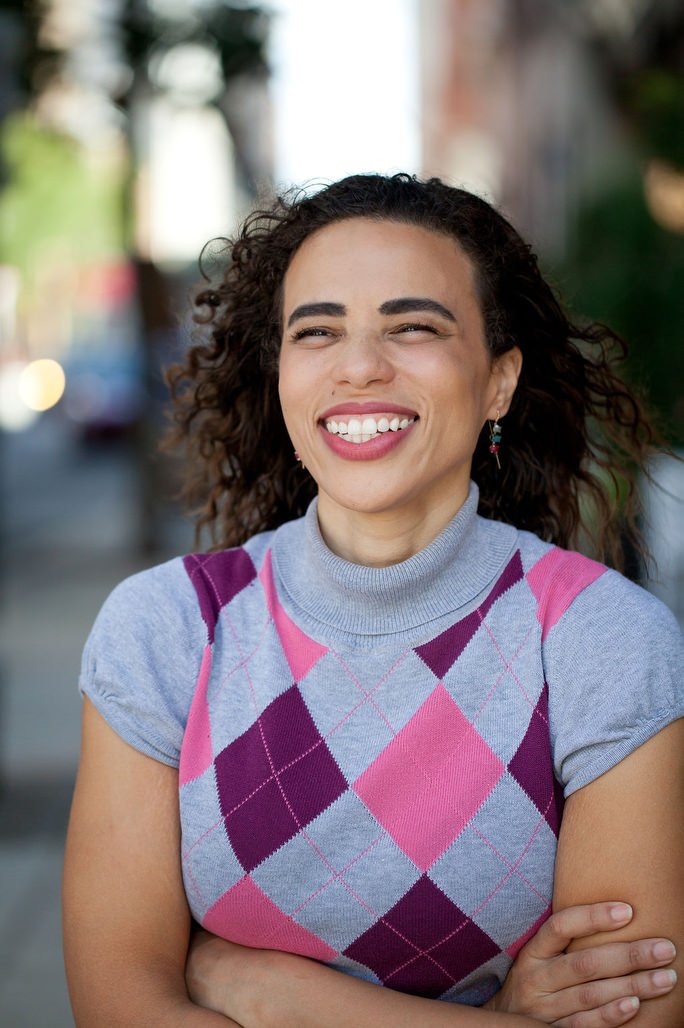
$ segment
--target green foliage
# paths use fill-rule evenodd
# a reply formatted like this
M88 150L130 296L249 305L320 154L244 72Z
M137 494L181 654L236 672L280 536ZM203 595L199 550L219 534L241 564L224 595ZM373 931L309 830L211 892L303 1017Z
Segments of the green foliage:
M94 165L76 141L46 128L28 113L12 115L2 125L0 144L9 173L9 181L0 196L0 261L19 267L29 292L40 255L48 251L68 253L81 263L122 252L121 204L122 173L118 161L112 161L109 166Z
M684 240L684 236L666 231L655 222L646 206L642 180L635 170L634 174L604 192L599 198L585 203L577 219L575 239L567 260L557 276L577 316L605 322L625 337L631 348L625 373L635 385L643 388L652 405L661 416L663 429L673 443L684 443Z
M636 121L636 127L647 152L684 169L684 79L680 73L658 67L645 70L633 78L630 84L628 104Z

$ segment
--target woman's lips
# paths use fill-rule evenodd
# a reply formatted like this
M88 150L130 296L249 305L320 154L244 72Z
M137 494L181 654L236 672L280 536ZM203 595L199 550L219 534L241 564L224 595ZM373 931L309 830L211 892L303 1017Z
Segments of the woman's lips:
M371 460L383 457L402 444L412 431L416 423L415 419L406 428L395 431L387 431L365 442L359 443L348 442L343 436L329 432L321 422L318 426L326 444L336 455L348 460ZM401 413L410 416L414 413L403 408L397 411L386 406L383 411ZM348 413L372 413L372 411L362 411L358 410ZM336 407L338 416L347 412ZM377 405L373 410L378 411ZM328 414L328 418L333 416Z
M417 411L405 407L380 400L341 403L330 408L322 413L319 420L324 421L345 415L350 417L355 416L372 415L378 413L391 413L408 417L417 417Z

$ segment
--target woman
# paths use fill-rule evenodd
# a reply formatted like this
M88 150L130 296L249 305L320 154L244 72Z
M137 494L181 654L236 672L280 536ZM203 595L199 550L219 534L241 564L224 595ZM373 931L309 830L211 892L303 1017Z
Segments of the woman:
M684 1018L682 991L673 988L673 946L682 939L682 821L670 812L682 797L681 695L677 627L661 604L605 566L565 550L580 534L580 505L592 500L600 554L619 551L619 529L612 514L610 473L647 456L654 439L637 403L611 369L606 350L615 337L601 326L580 330L567 321L515 230L483 201L434 180L359 175L251 218L232 248L223 283L197 299L212 334L172 376L180 426L194 458L188 493L225 548L168 563L126 581L107 600L86 647L81 685L85 694L83 747L65 864L65 948L77 1024L290 1025L563 1025L674 1025ZM191 915L212 934L196 939L187 970L194 1005L183 982ZM634 534L628 495L626 532Z

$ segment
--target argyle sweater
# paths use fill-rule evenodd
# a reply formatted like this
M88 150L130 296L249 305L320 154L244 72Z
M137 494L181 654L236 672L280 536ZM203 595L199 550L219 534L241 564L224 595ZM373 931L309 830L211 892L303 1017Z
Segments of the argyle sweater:
M174 560L124 582L106 602L85 649L81 687L124 739L145 753L179 768L183 879L192 915L210 931L244 945L292 951L401 992L478 1005L497 990L518 950L550 913L554 862L563 798L610 768L683 711L680 644L675 621L656 599L603 566L478 515L476 487L455 519L430 546L401 564L379 569L350 564L328 551L319 533L314 502L305 518L253 538L244 547Z

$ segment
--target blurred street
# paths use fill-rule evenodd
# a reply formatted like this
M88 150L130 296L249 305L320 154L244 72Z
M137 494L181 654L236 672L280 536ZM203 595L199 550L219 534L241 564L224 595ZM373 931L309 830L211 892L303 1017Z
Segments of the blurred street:
M119 579L162 556L143 560L137 552L136 468L124 443L101 443L84 449L60 419L46 416L25 433L8 434L2 439L4 547L2 567L2 644L0 653L0 869L3 885L0 901L0 958L4 971L0 984L0 1023L8 1028L65 1028L72 1025L62 968L59 905L59 887L65 826L78 753L80 701L76 685L82 645L102 601ZM178 529L178 549L190 547L182 539Z

